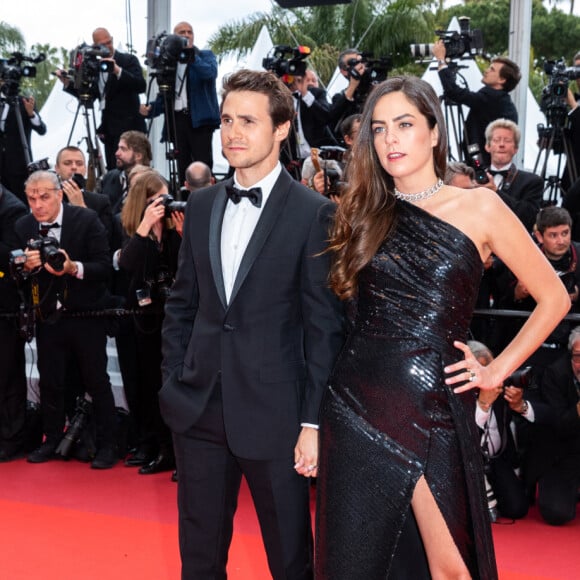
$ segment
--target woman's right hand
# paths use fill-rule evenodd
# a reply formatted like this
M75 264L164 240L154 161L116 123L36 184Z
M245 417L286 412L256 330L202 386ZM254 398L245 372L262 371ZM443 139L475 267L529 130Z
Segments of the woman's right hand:
M165 212L165 207L163 203L163 197L160 196L146 206L142 221L136 231L136 233L143 237L148 236L152 228L164 218Z

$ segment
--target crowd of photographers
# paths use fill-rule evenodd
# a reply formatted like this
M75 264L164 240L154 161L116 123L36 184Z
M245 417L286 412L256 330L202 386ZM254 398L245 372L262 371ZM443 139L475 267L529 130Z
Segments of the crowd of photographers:
M120 460L146 474L175 470L170 434L159 413L157 393L161 385L161 327L164 299L171 290L181 238L185 200L190 191L215 183L211 141L220 120L216 88L217 62L212 52L195 48L192 25L181 21L171 35L161 34L148 49L148 62L161 90L155 101L139 103L147 85L136 58L113 50L111 37L104 27L93 31L93 45L75 48L76 61L89 63L86 69L56 72L65 90L86 103L98 103L103 117L98 136L105 145L106 170L96 191L90 191L86 180L89 167L81 148L65 145L55 154L54 170L31 163L30 130L47 131L30 98L14 94L2 99L0 111L0 335L3 347L0 353L0 462L24 456L33 464L73 456L90 462L94 469L109 469ZM526 364L495 392L483 395L474 402L474 419L481 430L491 516L515 519L525 516L531 501L537 500L543 518L555 526L574 519L580 480L580 327L565 319ZM562 98L571 114L566 136L574 154L567 157L569 190L560 207L546 206L543 177L517 167L514 161L521 139L517 111L509 95L521 78L518 65L505 57L493 59L483 78L483 88L474 92L458 86L453 72L458 39L444 36L428 50L436 60L445 99L470 107L461 141L463 161L450 163L445 182L465 188L484 186L494 190L515 213L564 282L572 300L571 314L577 312L580 285L578 219L580 212L580 183L576 182L575 156L580 157L580 128L573 128L579 108L567 81L580 76L556 63L543 107L549 122L561 123ZM374 84L386 78L390 63L347 48L339 55L338 66L347 86L330 98L307 63L308 49L279 46L264 61L264 67L282 77L295 97L296 122L280 158L289 171L306 185L339 204L341 187L348 179L349 153L358 133L362 107ZM522 311L522 317L476 316L472 324L472 350L485 364L512 339L534 305L530 295L499 260L492 257L485 265L477 308ZM144 121L163 114L167 158L178 166L168 179L156 172ZM40 380L39 428L33 429L25 373L24 347L35 336ZM107 370L106 336L114 337L129 413L128 422L115 407ZM17 164L7 161L8 142L26 150ZM15 119L16 109L26 122L23 136ZM566 94L555 97L561 78L566 78ZM469 32L459 39L477 41ZM34 171L28 177L22 173L27 166Z

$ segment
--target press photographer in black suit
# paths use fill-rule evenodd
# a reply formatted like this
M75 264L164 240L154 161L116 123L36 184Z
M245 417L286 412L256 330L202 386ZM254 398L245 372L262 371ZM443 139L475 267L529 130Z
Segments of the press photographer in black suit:
M96 84L93 88L93 98L98 100L101 113L101 124L96 130L105 145L106 168L110 170L115 168L115 154L121 133L129 130L146 131L145 121L139 112L140 102L139 94L146 92L146 83L141 65L136 56L113 49L113 39L107 29L99 27L93 31L92 36L93 44L103 46L109 51L109 56L100 60L107 62L112 62L114 67L112 72L99 72ZM71 83L71 79L64 72L59 70L55 74L63 82L65 91L78 97L78 92Z
M571 217L567 210L552 205L540 210L537 215L534 234L541 250L561 279L570 297L571 303L570 313L577 313L579 307L580 269L578 262L580 254L580 244L571 241ZM497 277L497 292L495 304L501 309L531 311L536 305L527 288L506 269L504 274ZM542 345L525 363L533 366L538 375L544 368L565 352L571 325L570 321L562 320ZM526 318L508 319L498 320L497 331L496 348L502 349L516 333L524 322Z
M19 333L17 313L19 309L20 301L15 283L11 276L9 261L10 253L18 244L14 229L15 221L28 213L27 206L8 190L0 185L0 370L0 462L9 460L17 456L24 450L27 391L25 368L24 338Z
M26 152L32 162L31 137L32 130L42 136L46 134L47 128L35 108L35 100L33 96L19 95L5 99L2 90L2 85L0 80L0 174L1 184L26 203L26 198L24 192L24 183L29 174ZM25 143L23 143L19 129L17 115L21 118L24 132ZM18 112L14 107L18 105Z
M63 191L63 201L79 207L86 207L95 211L98 215L106 230L110 241L112 232L112 215L111 204L108 196L88 191L84 188L86 184L85 180L87 168L84 154L81 149L75 146L65 146L57 153L54 170L60 178Z
M534 440L535 445L533 466L538 482L538 505L540 513L546 522L552 525L563 525L575 518L580 484L580 327L575 327L569 334L567 352L545 370L540 383L540 393L546 409L538 407L536 420L539 430Z
M36 311L36 334L42 422L46 439L42 445L27 456L30 463L42 463L54 458L56 449L62 437L65 420L65 391L67 362L71 356L77 360L87 393L91 396L97 428L97 452L90 466L97 469L111 468L118 461L115 446L115 405L107 370L105 317L75 317L74 313L99 311L103 306L110 269L109 247L106 232L96 213L88 209L62 203L63 194L58 177L54 172L36 171L27 179L25 189L31 213L16 221L15 228L20 248L25 250L26 260L19 275L24 278L28 286L27 304ZM43 240L39 249L30 246L30 240Z
M497 57L492 60L490 66L484 71L482 81L484 85L479 91L475 92L460 86L456 83L455 73L446 61L446 48L442 39L434 43L432 53L438 61L438 72L444 93L444 97L457 104L467 105L470 109L465 121L464 149L469 144L478 144L479 150L488 165L489 157L485 152L485 131L489 123L499 118L503 118L518 122L518 114L515 106L509 95L519 82L521 75L518 65L506 57Z
M116 163L116 167L107 172L103 177L101 184L101 192L109 197L112 209L114 215L118 214L121 210L127 194L129 185L129 174L136 165L150 166L152 159L152 150L151 145L146 135L139 131L126 131L120 136L115 155Z
M519 148L521 133L520 129L513 121L506 119L497 119L488 125L485 131L486 144L485 149L490 156L489 182L484 185L497 193L523 223L527 230L531 233L534 226L537 214L542 204L544 185L542 178L534 173L518 169L513 160Z
M507 518L516 519L522 518L527 514L529 505L524 483L516 471L520 466L519 453L511 428L519 418L525 378L514 381L511 375L506 382L506 387L500 386L493 390L481 390L478 394L475 406L475 420L481 432L481 447L484 457L486 477L493 491L493 496L497 502L497 509L500 515ZM494 359L492 352L482 342L468 340L468 344L479 363L486 366ZM514 377L527 377L519 373ZM490 506L492 512L494 508Z

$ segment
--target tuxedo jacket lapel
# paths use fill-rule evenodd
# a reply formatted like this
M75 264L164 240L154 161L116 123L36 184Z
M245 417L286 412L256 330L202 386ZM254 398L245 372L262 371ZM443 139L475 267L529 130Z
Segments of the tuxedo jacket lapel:
M227 201L227 193L226 195L225 185L218 190L213 203L210 216L209 235L209 252L210 262L215 284L219 297L224 309L227 309L227 302L223 277L221 254L221 234L223 218ZM228 184L233 181L229 179Z
M282 173L278 179L263 209L258 222L242 259L234 284L230 300L230 304L232 303L266 241L283 209L285 200L289 190L290 177Z

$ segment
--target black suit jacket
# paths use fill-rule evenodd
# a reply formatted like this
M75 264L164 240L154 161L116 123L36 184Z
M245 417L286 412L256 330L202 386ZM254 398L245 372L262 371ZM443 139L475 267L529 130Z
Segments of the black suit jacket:
M342 342L342 307L327 286L329 255L320 253L325 249L328 232L327 228L333 204L296 182L283 170L265 206L241 263L229 304L226 300L220 251L221 227L227 199L224 182L189 195L176 280L166 306L163 332L164 384L159 396L163 417L173 431L184 432L195 423L203 411L216 383L221 383L225 429L233 454L250 459L266 459L291 454L303 422L317 424L320 403L331 367Z
M10 259L10 252L18 247L18 240L14 228L14 224L20 217L25 216L28 212L27 206L12 193L0 185L0 312L17 312L19 301L15 283L11 276L9 263Z
M307 90L316 98L309 108L300 98L300 100L298 112L305 137L310 147L319 147L329 145L338 145L337 139L335 139L329 126L331 119L331 106L326 96L326 91L316 87L311 87Z
M535 223L538 211L540 210L543 198L544 182L541 177L533 173L521 170L517 170L512 181L504 180L497 192L503 200L517 216L522 222L528 231L531 232Z
M109 241L110 243L111 240L113 225L112 226L113 216L110 201L108 197L100 194L83 190L82 193L84 202L87 208L96 212L101 222L106 229ZM68 198L63 191L63 199L68 203Z
M65 309L75 311L88 311L102 308L106 302L107 283L110 275L110 261L108 237L104 227L94 211L86 208L64 204L61 230L60 247L66 250L71 260L82 262L84 270L83 280L68 275L54 276L43 268L29 280L35 277L38 281L41 299L45 297L41 307L42 313L47 316L53 313L56 307L56 299L60 301ZM31 213L16 221L15 228L20 247L25 247L29 239L38 238L39 224Z
M122 169L112 169L105 174L102 179L100 188L102 194L105 194L109 198L113 216L122 210L123 190L121 180Z
M0 133L0 177L4 186L24 201L24 182L28 175L26 156L27 152L31 162L33 159L30 143L31 139L31 134L33 130L40 135L45 135L48 129L40 117L40 125L33 125L20 96L17 100L24 131L25 143L23 143L20 135L16 113L12 103L5 121L4 131Z
M454 72L448 67L438 70L445 97L458 104L467 105L470 109L465 121L465 131L467 139L467 143L472 144L477 143L484 159L489 165L489 155L485 150L485 130L489 123L499 118L505 118L518 123L518 115L515 106L508 93L501 89L494 89L485 85L477 92L471 91L467 88L458 86L456 82Z

